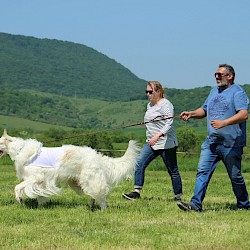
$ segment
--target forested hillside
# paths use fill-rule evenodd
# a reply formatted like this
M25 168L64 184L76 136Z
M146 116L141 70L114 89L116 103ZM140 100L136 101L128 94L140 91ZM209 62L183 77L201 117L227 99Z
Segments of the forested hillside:
M63 41L44 39L0 33L0 115L24 118L28 120L76 128L85 128L89 129L113 127L142 121L147 101L145 93L146 82L140 79L120 64L95 50L83 45ZM210 91L211 87L207 86L188 90L176 89L166 89L166 96L173 104L175 108L175 115L184 110L191 110L200 106L205 100ZM250 97L250 85L242 86Z
M0 85L5 85L14 89L32 89L47 93L52 93L64 96L76 96L82 98L93 98L107 100L121 100L126 101L144 98L145 81L140 79L129 70L114 60L91 48L84 45L64 41L45 39L40 39L25 36L0 33Z
M0 89L1 102L0 103L0 115L12 116L45 123L70 127L75 128L108 128L142 121L147 101L146 96L144 96L144 100L134 100L129 102L115 101L107 101L95 99L85 98L66 97L53 94L47 94L42 92L29 90L11 90L5 87ZM179 114L181 111L188 110L192 110L202 105L210 91L211 87L204 87L187 90L166 89L167 98L172 102L175 108L175 114ZM250 97L250 85L244 85L243 87Z

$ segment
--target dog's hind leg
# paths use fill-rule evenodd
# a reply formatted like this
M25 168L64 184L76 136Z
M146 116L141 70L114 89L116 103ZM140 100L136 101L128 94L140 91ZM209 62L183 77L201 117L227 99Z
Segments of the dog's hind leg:
M101 198L103 199L98 200L100 204L101 208L101 211L104 211L107 207L107 203L105 199L106 198Z
M98 201L99 205L100 203L101 211L104 211L107 207L107 203L105 199L106 198L101 198L103 199L99 199ZM93 211L95 202L95 199L91 197L89 206L92 211Z
M95 199L91 197L89 205L90 208L93 212L95 201Z
M77 194L81 195L83 192L80 186L78 181L75 179L71 179L67 181L69 182L68 183L71 189L75 191Z

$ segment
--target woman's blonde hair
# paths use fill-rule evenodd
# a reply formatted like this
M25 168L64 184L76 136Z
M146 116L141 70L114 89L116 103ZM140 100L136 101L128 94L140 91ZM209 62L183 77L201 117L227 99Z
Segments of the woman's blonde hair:
M151 87L153 91L161 93L160 94L160 98L164 98L164 90L161 84L159 83L161 82L155 81L148 81L148 82L147 84Z

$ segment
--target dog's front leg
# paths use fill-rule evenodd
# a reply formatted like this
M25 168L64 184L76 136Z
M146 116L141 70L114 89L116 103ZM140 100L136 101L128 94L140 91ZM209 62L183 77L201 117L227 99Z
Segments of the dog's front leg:
M22 205L23 201L22 197L16 196L16 199L20 205L21 203Z
M22 195L23 197L23 186L21 182L20 184L16 185L15 188L15 197L17 201L21 204L22 204L23 200Z
M42 196L38 196L37 198L38 204L39 206L44 204L47 203L48 199L47 198Z

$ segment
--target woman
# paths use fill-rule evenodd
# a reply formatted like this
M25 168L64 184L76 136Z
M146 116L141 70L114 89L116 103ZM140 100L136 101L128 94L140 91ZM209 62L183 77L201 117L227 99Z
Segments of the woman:
M174 198L177 202L181 200L182 190L182 183L177 164L176 150L178 143L173 124L174 109L172 103L164 97L164 90L161 84L157 81L149 81L147 85L146 92L149 102L147 106L147 110L144 117L144 121L146 125L146 142L143 147L137 161L134 180L134 191L128 194L123 193L123 197L132 200L140 198L140 194L143 187L144 182L145 170L151 161L160 155L164 162L171 178L174 194Z

